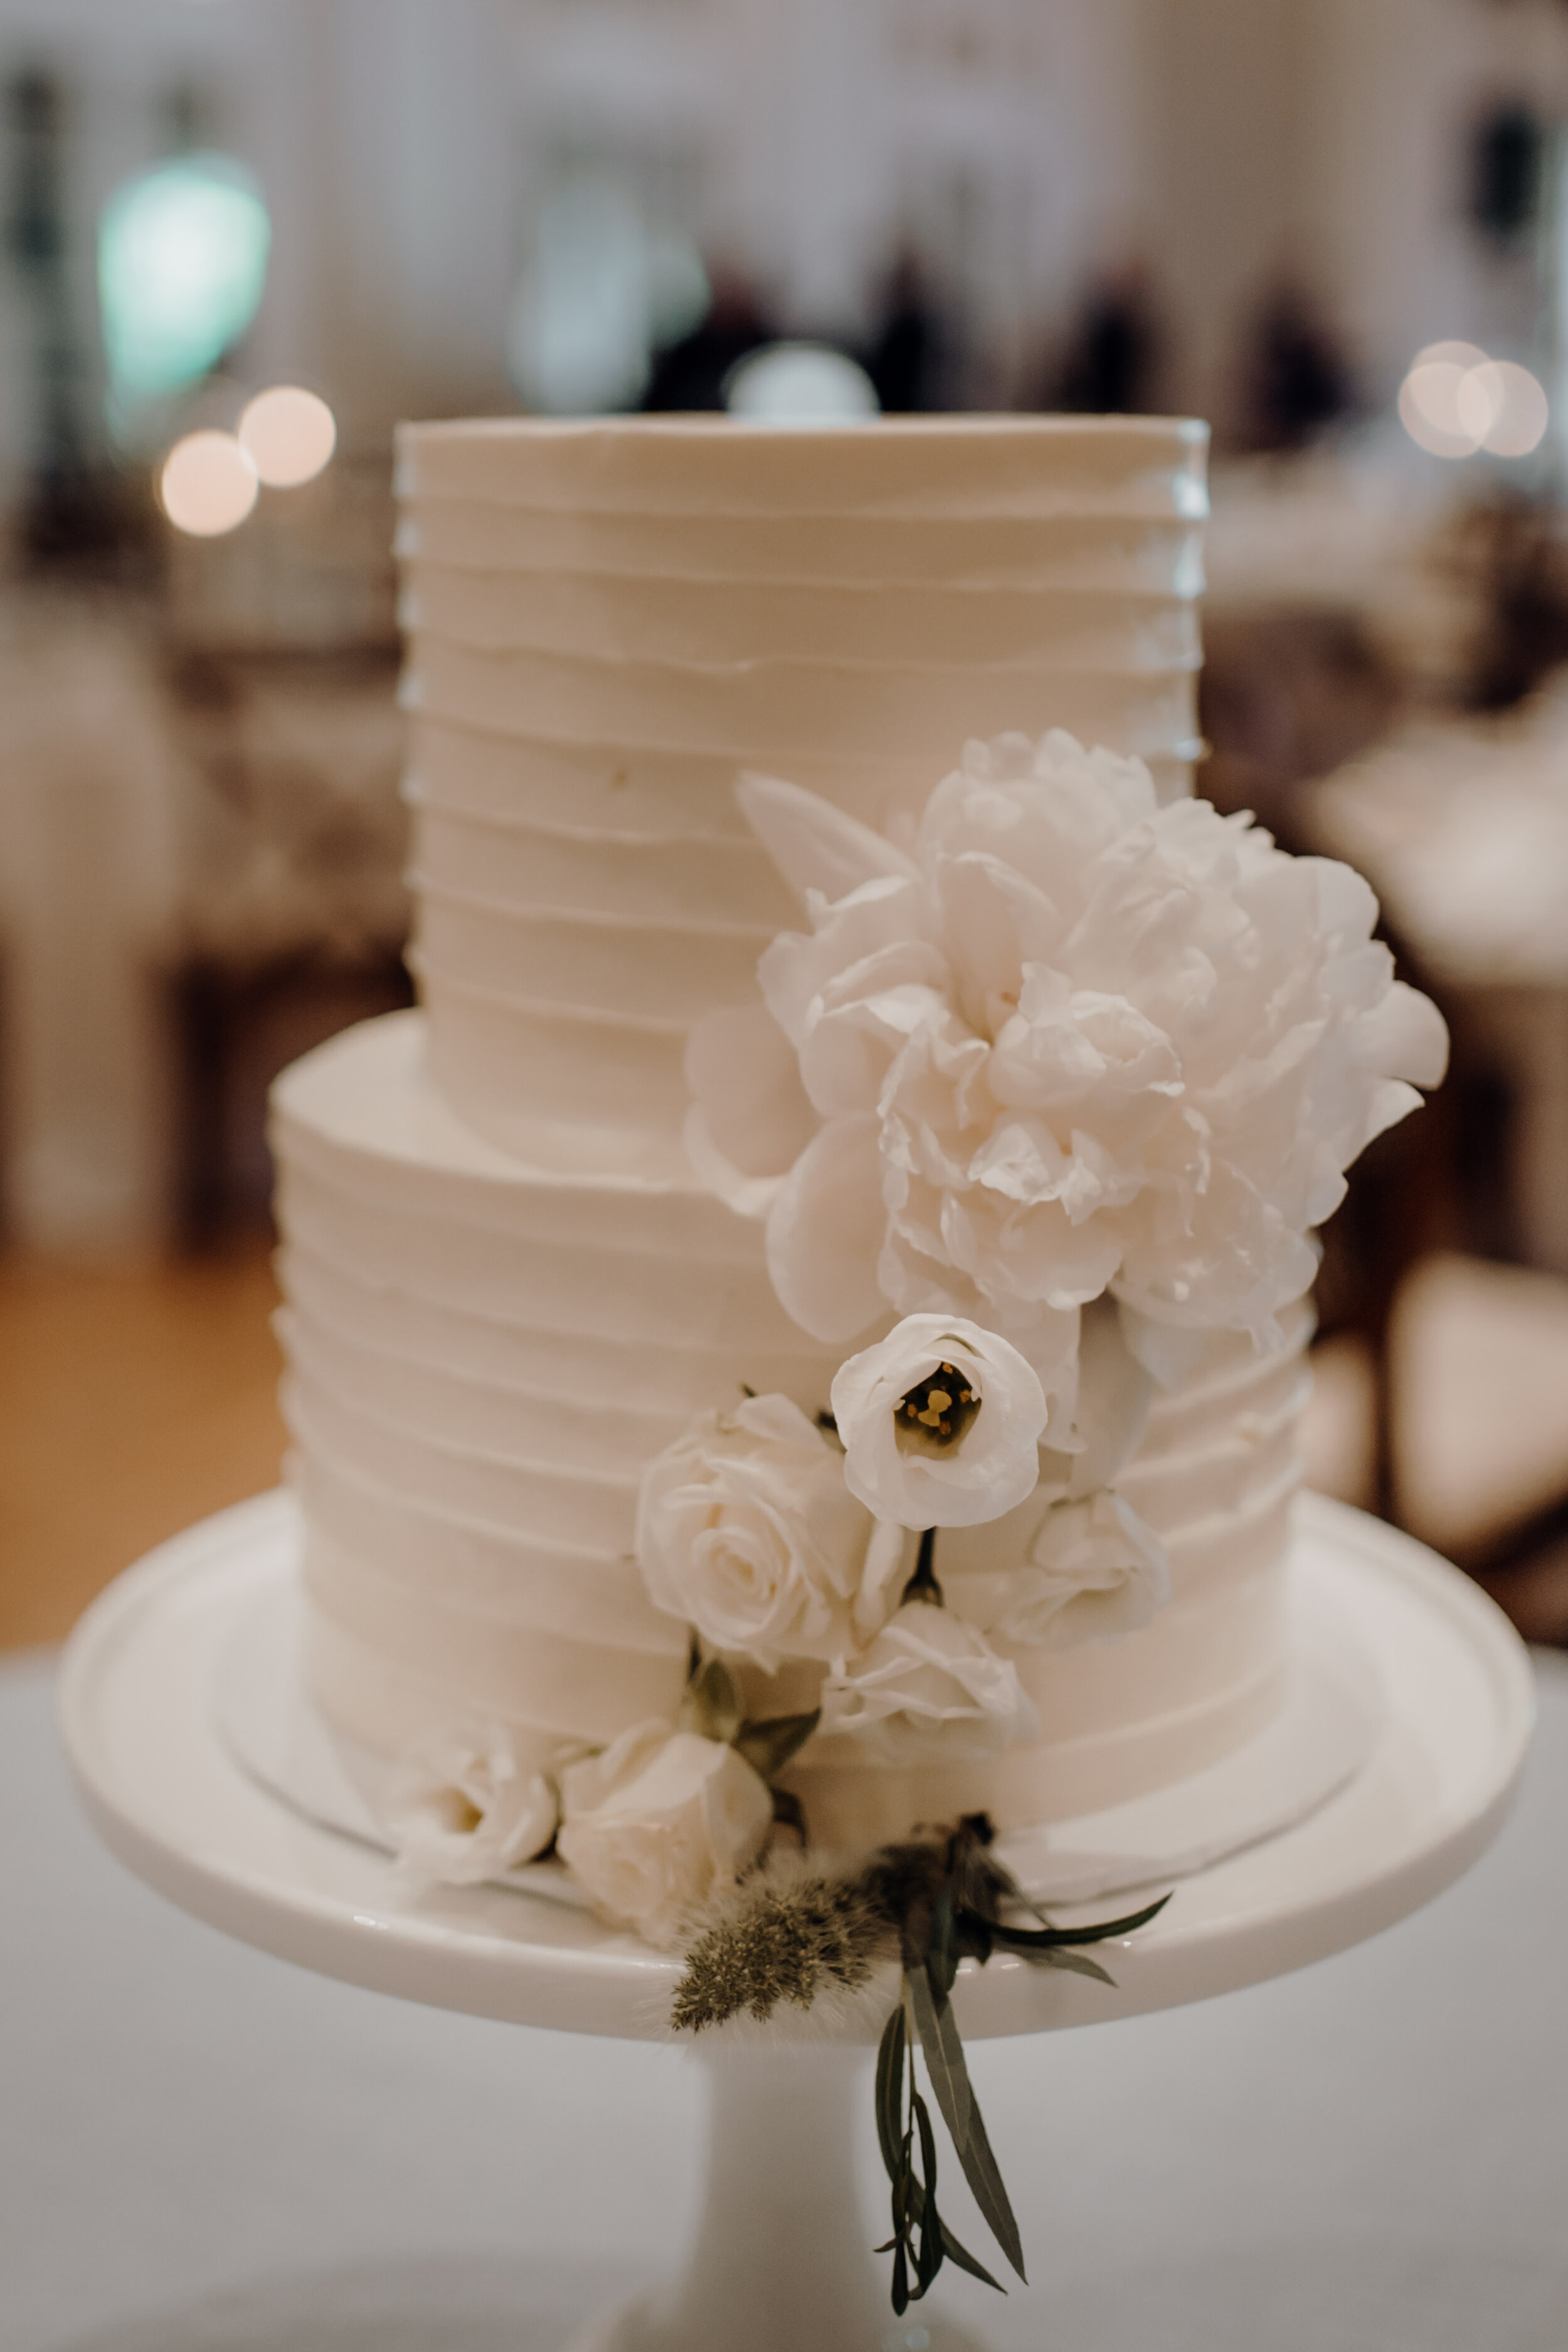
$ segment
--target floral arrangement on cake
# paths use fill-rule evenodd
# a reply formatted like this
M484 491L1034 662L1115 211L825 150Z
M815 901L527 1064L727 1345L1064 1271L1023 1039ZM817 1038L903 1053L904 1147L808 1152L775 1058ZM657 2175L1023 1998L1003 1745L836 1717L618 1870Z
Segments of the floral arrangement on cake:
M687 1955L673 2021L691 2032L866 1988L898 1971L878 2070L878 2126L893 2189L894 2307L923 2293L946 2258L989 2279L938 2217L931 2122L912 2074L917 2045L980 2210L1021 2275L1017 2234L968 2084L949 1999L959 1960L1000 1948L1103 1977L1082 1947L1134 1931L1161 1906L1085 1928L1053 1926L1003 1868L982 1815L866 1856L815 1858L789 1765L814 1740L885 1765L985 1756L1040 1735L1017 1655L1135 1633L1167 1596L1162 1545L1117 1488L1156 1386L1179 1380L1215 1329L1279 1345L1279 1311L1308 1290L1318 1263L1311 1233L1338 1205L1349 1163L1442 1076L1447 1039L1434 1006L1394 977L1369 887L1342 864L1283 854L1261 827L1192 799L1160 807L1145 767L1058 733L971 743L918 815L879 833L792 783L748 776L739 796L755 835L803 899L808 929L778 936L760 959L758 1003L709 1015L690 1040L688 1152L699 1174L739 1213L763 1221L772 1286L802 1329L848 1352L823 1401L744 1393L700 1416L643 1472L636 1552L653 1602L689 1630L691 1667L680 1719L636 1724L603 1751L563 1753L548 1772L523 1773L500 1735L483 1733L415 1759L396 1806L405 1866L437 1879L479 1879L552 1852L606 1920ZM1016 1559L986 1579L984 1623L942 1589L941 1534L1023 1512ZM813 1704L753 1715L747 1697L785 1670Z

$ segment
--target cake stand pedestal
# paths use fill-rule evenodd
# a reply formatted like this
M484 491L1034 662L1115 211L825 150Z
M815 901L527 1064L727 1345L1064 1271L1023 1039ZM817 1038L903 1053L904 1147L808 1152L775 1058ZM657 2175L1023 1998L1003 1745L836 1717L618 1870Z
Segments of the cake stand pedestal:
M68 1644L60 1682L64 1738L89 1813L110 1847L150 1885L211 1924L287 1959L368 1988L500 2020L602 2035L662 2039L679 1963L600 1925L579 1907L506 1886L439 1890L415 1902L401 1893L384 1853L293 1811L242 1769L223 1733L216 1697L226 1656L268 1589L294 1574L294 1520L285 1497L268 1495L191 1529L127 1572L90 1609ZM1503 1817L1527 1745L1533 1704L1529 1661L1510 1626L1476 1586L1412 1541L1344 1507L1305 1497L1293 1561L1352 1664L1377 1676L1384 1720L1369 1758L1349 1784L1294 1827L1182 1881L1179 1897L1150 1929L1106 1952L1115 1990L999 1956L983 1971L965 1964L952 1998L964 2036L1007 2035L1108 2021L1230 1990L1322 1958L1388 1926L1447 1886L1484 1850ZM868 2247L887 2233L861 2215L848 2155L868 2105L869 2041L824 2040L810 2021L750 2044L696 2045L710 2068L712 2124L707 2205L688 2268L673 2286L596 2324L573 2352L939 2352L975 2342L920 2305L894 2321Z

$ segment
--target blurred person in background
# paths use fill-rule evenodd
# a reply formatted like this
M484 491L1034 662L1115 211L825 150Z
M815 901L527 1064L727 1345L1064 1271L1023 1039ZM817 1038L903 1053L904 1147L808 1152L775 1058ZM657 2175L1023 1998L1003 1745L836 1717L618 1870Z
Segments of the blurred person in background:
M1301 449L1356 413L1357 400L1352 369L1342 341L1312 290L1294 274L1282 273L1266 292L1244 334L1239 426L1242 446L1259 452L1287 452Z
M950 361L950 340L917 253L906 246L898 257L884 290L880 320L862 360L884 414L930 413L944 406L943 389Z
M1154 383L1160 354L1161 336L1149 273L1142 262L1130 259L1103 273L1082 299L1055 376L1041 404L1046 408L1078 414L1146 414L1154 407Z
M689 412L721 410L725 378L741 359L777 338L777 332L751 278L731 257L709 262L708 274L711 293L709 308L698 324L656 357L641 405L646 412Z

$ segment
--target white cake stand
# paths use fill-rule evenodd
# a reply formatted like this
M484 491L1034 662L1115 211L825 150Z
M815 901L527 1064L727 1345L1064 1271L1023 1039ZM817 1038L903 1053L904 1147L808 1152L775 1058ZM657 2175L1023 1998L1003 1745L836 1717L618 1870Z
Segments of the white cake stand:
M678 1965L569 1906L507 1887L444 1890L412 1904L374 1847L307 1820L242 1769L219 1728L216 1695L225 1657L270 1582L292 1572L292 1522L284 1498L267 1495L190 1529L120 1578L80 1621L64 1656L60 1704L66 1743L90 1817L113 1853L160 1892L222 1930L305 1967L369 1988L500 2020L603 2035L661 2039ZM1107 2021L1227 1991L1324 1957L1389 1926L1457 1879L1496 1833L1517 1780L1533 1714L1530 1662L1510 1623L1477 1587L1420 1546L1345 1507L1305 1497L1292 1564L1342 1642L1346 1663L1376 1671L1384 1719L1367 1760L1341 1790L1295 1826L1188 1879L1155 1926L1107 1953L1116 1990L1000 1956L982 1971L966 1963L952 1996L966 2037L1006 2035ZM834 2043L805 2021L709 2055L713 2110L707 2206L688 2268L672 2290L609 2316L579 2340L575 2352L917 2352L971 2342L919 2305L892 2321L849 2169L857 2102L868 2102L869 2046L857 2039Z

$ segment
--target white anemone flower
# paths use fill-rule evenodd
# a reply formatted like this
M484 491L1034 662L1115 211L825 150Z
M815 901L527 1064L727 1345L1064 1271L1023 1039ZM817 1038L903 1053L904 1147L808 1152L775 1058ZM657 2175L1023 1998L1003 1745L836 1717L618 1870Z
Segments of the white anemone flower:
M831 1384L832 1407L846 1454L844 1471L847 1488L881 1518L911 1529L976 1525L1000 1517L1028 1497L1039 1478L1039 1442L1047 1422L1047 1402L1037 1373L1010 1342L961 1318L921 1313L905 1318L886 1339L846 1361Z

